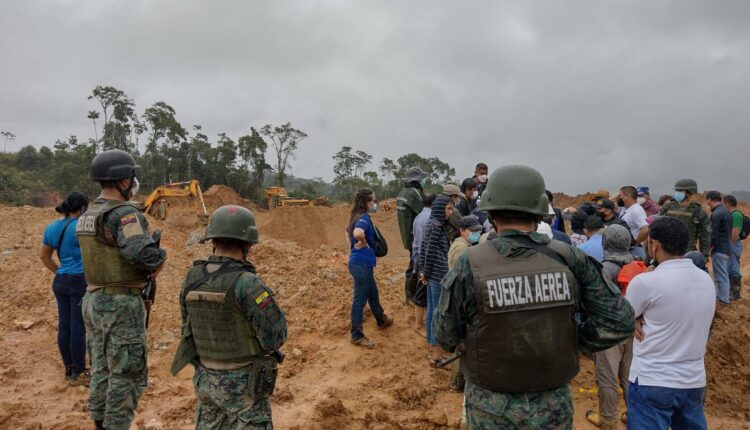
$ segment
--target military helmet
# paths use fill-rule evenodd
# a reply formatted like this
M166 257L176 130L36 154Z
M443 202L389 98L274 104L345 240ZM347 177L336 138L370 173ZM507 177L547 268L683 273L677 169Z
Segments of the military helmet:
M124 151L118 149L105 151L95 156L90 165L90 178L94 181L114 181L132 178L135 174L135 170L139 168L134 159L130 154Z
M215 210L209 220L204 240L208 240L216 238L233 239L253 244L257 243L259 236L255 221L254 216L250 210L244 207L235 205L225 205Z
M480 209L485 211L498 210L509 210L530 213L543 216L548 214L549 204L544 179L538 171L530 167L521 165L510 165L499 168L492 172L481 200Z
M683 189L688 191L694 194L697 194L698 188L696 181L692 179L680 179L674 184L674 189L678 190L679 189Z

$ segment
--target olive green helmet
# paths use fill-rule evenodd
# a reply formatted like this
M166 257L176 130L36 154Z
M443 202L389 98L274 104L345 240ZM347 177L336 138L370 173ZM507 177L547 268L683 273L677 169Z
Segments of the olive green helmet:
M508 210L531 213L544 216L548 214L549 204L544 179L538 171L530 167L521 165L510 165L499 168L492 172L481 200L480 209L485 211L498 210Z
M692 179L680 179L675 183L674 188L676 190L686 190L694 194L698 194L698 187L696 181Z
M254 216L250 210L244 207L235 205L225 205L215 210L209 220L204 240L208 240L218 238L233 239L253 244L257 243L259 236L255 221Z

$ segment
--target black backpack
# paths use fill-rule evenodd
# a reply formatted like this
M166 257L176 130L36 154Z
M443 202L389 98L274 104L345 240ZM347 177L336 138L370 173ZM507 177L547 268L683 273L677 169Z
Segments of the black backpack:
M388 252L388 248L387 241L377 227L373 223L373 228L375 232L374 251L377 258L386 256Z
M742 216L743 220L739 235L739 240L745 240L749 235L750 237L750 217L749 217L738 210L732 211L734 212L739 212Z

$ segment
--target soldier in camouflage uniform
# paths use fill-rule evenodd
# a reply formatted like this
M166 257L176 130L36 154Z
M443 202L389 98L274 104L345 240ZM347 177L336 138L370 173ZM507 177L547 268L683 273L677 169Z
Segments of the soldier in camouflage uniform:
M205 238L213 240L214 252L208 259L195 261L187 276L180 293L182 320L182 339L171 368L174 376L189 363L196 367L193 380L198 402L196 413L196 430L209 430L272 429L271 398L277 375L277 365L284 357L278 350L287 339L286 317L274 299L274 295L255 272L255 268L247 259L251 246L258 242L258 233L252 213L244 207L231 205L218 208L210 219Z
M412 254L412 246L414 238L413 231L413 225L415 217L422 211L424 204L424 194L422 188L422 183L428 175L418 167L412 167L407 170L406 178L404 178L404 187L397 197L397 215L402 242L405 249L409 250L410 256L409 265L405 273L405 299L407 303L412 301L414 291L410 291L410 279L416 275L414 265L414 257Z
M543 177L535 170L524 166L505 166L493 172L483 196L480 209L487 210L498 234L496 238L471 248L459 258L454 268L445 276L435 324L437 343L446 350L452 351L464 343L462 369L466 377L465 400L468 429L524 428L571 429L573 414L572 400L568 384L578 372L578 347L594 352L613 346L629 337L635 326L632 306L620 296L618 288L602 276L601 265L578 249L535 232L539 221L549 210Z
M76 226L88 288L82 300L82 311L87 333L87 343L92 365L89 398L89 412L98 429L117 430L129 429L136 406L147 384L145 309L141 294L148 278L155 278L165 261L167 252L160 249L149 234L147 221L139 210L126 202L138 191L135 160L127 153L116 149L98 154L91 163L90 177L102 185L102 193L79 219Z
M696 181L692 179L681 179L676 182L674 187L675 191L674 197L676 201L666 204L661 208L660 215L676 218L685 223L688 228L690 236L688 250L694 250L698 249L707 262L710 256L711 236L711 225L709 217L701 204L696 200L698 190ZM695 247L699 243L699 248Z

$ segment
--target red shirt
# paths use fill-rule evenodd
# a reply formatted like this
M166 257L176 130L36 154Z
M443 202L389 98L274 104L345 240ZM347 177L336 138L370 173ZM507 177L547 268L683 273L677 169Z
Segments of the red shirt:
M655 202L653 200L649 199L641 205L644 210L645 211L647 216L649 216L658 215L660 210L660 206Z

